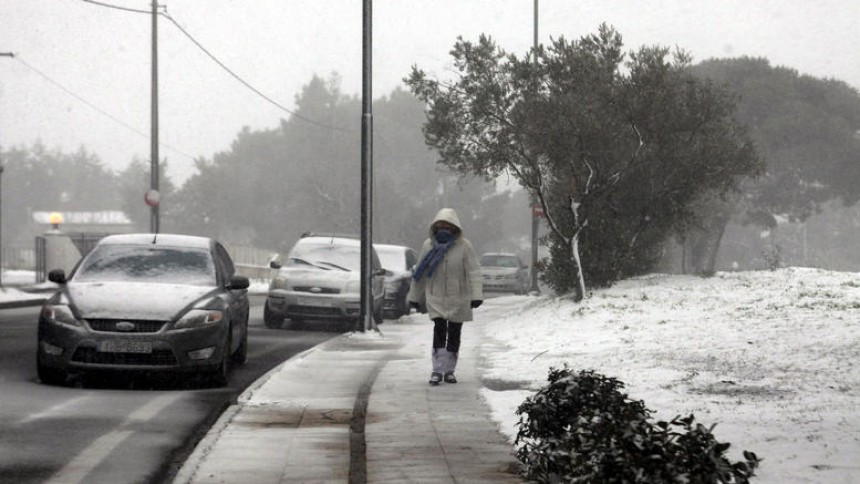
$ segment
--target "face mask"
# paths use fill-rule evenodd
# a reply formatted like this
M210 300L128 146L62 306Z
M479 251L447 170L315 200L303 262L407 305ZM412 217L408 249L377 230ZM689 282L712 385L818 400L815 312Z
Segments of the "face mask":
M437 229L434 234L435 240L440 243L447 243L452 239L454 234L451 230L445 229Z

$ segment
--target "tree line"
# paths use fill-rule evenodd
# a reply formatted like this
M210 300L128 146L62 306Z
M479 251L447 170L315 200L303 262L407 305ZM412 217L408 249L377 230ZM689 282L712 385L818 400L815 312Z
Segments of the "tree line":
M666 261L669 246L682 247L682 270L706 275L713 273L729 222L772 229L780 219L805 220L833 201L853 206L860 192L860 97L855 89L838 80L814 78L752 58L709 60L694 65L688 53L654 45L626 51L620 33L604 24L596 33L571 41L561 38L523 55L508 54L485 35L473 42L458 38L451 53L457 75L440 80L416 67L404 80L408 90L398 89L374 101L374 241L419 247L434 211L445 205L456 209L478 251L505 250L528 255L532 196L543 208L551 257L543 263L543 277L554 289L584 297L587 287L654 270ZM195 160L195 173L178 187L162 179L162 231L214 236L222 241L285 252L304 231L359 234L360 212L360 98L342 93L336 75L326 79L314 75L296 97L296 116L281 120L276 127L261 130L241 129L226 151ZM145 231L149 225L149 210L141 198L149 185L149 161L135 160L116 174L85 149L63 154L38 144L4 150L3 239L37 210L122 210ZM523 190L497 190L500 179Z

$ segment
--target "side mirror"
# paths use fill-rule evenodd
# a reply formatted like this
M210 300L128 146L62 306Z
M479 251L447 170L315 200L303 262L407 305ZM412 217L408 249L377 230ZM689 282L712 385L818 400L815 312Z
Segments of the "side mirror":
M383 276L387 275L387 271L383 268L380 268L375 271L374 271L372 275L375 276Z
M250 282L247 277L243 276L234 275L230 280L227 288L233 290L237 290L246 289L250 286Z
M60 284L65 284L67 281L65 273L63 269L54 269L49 272L48 276L48 280L55 283Z
M281 264L280 261L276 260L271 260L269 263L269 267L273 269L277 269L281 268Z

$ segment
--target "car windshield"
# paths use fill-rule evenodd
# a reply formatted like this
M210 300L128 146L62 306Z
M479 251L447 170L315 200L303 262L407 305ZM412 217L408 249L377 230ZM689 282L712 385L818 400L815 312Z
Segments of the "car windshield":
M515 256L495 255L485 255L481 257L480 265L484 267L518 268L519 264L517 259Z
M395 249L377 248L376 250L381 262L383 268L391 270L406 270L406 259L403 251Z
M352 271L360 271L360 247L325 244L327 245L298 245L293 249L287 262L287 265L310 265L326 269Z
M74 280L87 282L104 281L124 281L170 283L191 285L214 286L217 280L214 263L208 251L203 249L142 246L129 246L108 245L97 247L85 260L74 276Z

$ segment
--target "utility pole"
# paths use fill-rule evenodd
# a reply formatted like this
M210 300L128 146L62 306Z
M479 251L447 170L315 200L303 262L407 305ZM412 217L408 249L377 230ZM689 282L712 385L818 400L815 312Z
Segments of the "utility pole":
M539 290L537 278L538 246L539 217L536 207L539 201L533 193L530 198L530 207L532 220L531 229L531 247L530 284L529 294L539 294ZM536 68L538 64L538 4L539 0L534 0L534 26L533 33L534 35L533 44L534 61Z
M363 0L362 99L361 146L361 263L360 270L361 284L360 288L361 293L360 323L362 332L376 327L372 317L373 309L372 284L372 219L372 175L373 169L372 146L373 121L372 116L372 0Z
M0 287L2 287L2 205L0 205ZM2 164L2 160L0 160L0 202L2 202L2 174L4 170L4 166ZM10 52L0 52L0 57L7 57L14 58L14 53ZM0 154L2 154L2 146L0 146Z
M158 5L156 0L152 0L152 39L151 86L151 179L150 190L147 194L146 199L151 208L151 233L159 233L160 223L159 203L160 199L159 194L159 153L158 149L159 145L158 108L158 58L157 35L157 19L158 15L157 11Z

